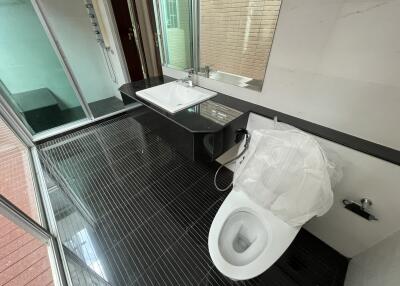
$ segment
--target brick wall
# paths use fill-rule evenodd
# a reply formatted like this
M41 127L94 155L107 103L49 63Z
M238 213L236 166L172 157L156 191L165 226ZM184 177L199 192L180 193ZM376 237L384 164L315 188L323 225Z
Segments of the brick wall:
M52 274L50 267L47 249L46 245L30 234L24 231L20 226L16 225L5 217L0 215L0 285L9 286L17 286L21 285L40 286L53 285ZM38 220L38 216L34 194L34 189L29 162L29 156L27 148L20 142L0 117L0 194L4 196L33 219Z
M201 66L209 65L213 69L244 76L260 80L264 79L265 70L272 44L273 37L278 17L281 1L279 0L200 0L200 62Z
M36 205L35 193L31 172L28 149L22 144L0 117L0 194L2 195L14 204L34 220L38 221L38 215Z

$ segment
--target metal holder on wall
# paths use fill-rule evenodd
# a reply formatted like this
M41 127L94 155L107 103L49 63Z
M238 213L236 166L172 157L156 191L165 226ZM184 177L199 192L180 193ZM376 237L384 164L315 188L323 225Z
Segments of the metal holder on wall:
M378 218L369 212L368 209L372 204L372 200L365 198L364 198L359 201L361 202L357 202L350 200L345 199L342 201L346 209L370 221L373 220L378 220Z

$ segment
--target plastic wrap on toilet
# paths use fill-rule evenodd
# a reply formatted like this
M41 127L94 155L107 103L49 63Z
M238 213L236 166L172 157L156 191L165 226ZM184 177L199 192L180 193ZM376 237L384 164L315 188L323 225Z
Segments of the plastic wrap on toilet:
M245 157L237 163L234 179L234 190L245 192L250 198L261 206L269 209L278 217L293 226L300 226L314 216L320 216L327 212L333 203L333 194L331 189L330 176L328 170L331 166L328 161L324 152L316 140L311 136L297 129L282 125L281 128L269 130L254 130L251 135L251 143Z

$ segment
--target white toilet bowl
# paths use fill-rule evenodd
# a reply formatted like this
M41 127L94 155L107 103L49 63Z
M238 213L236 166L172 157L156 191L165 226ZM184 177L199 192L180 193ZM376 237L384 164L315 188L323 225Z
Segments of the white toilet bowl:
M267 269L282 255L292 242L299 231L301 227L293 227L276 217L268 210L260 206L248 198L248 196L243 192L232 190L219 209L212 223L209 234L208 241L209 251L213 262L219 271L226 276L234 280L248 280L261 274Z

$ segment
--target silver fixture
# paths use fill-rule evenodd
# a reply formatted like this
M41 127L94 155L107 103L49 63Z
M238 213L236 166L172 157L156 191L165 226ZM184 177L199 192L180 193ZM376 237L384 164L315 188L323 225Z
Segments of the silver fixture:
M364 210L365 210L372 205L372 201L371 200L367 198L362 198L360 202L361 202L361 209Z
M351 200L344 199L342 202L343 202L345 208L350 211L370 221L373 220L378 220L378 218L372 214L371 214L369 209L372 205L372 201L367 198L363 198L358 202Z
M204 65L206 66L202 67L198 73L198 74L203 76L207 78L209 78L210 77L211 67L210 65Z
M110 44L107 36L102 34L106 31L102 30L101 23L99 22L98 15L96 15L96 8L92 1L93 0L85 0L85 6L92 25L93 31L96 37L96 39L100 46L104 57L107 69L111 80L115 83L117 83L116 73L113 66L112 61L109 54L111 50Z
M241 143L244 139L244 144L243 149L240 153L231 159L220 165L215 173L214 178L214 185L217 190L221 192L227 191L228 190L232 187L233 183L233 181L227 186L223 188L220 188L217 183L217 178L219 173L222 168L231 163L241 158L240 164L244 159L244 155L248 149L251 140L251 136L247 129L242 128L235 131L236 135L235 143Z
M188 68L190 69L186 69L185 72L187 72L187 76L185 78L178 80L180 82L185 84L190 87L193 87L194 85L193 81L194 69L192 68Z

